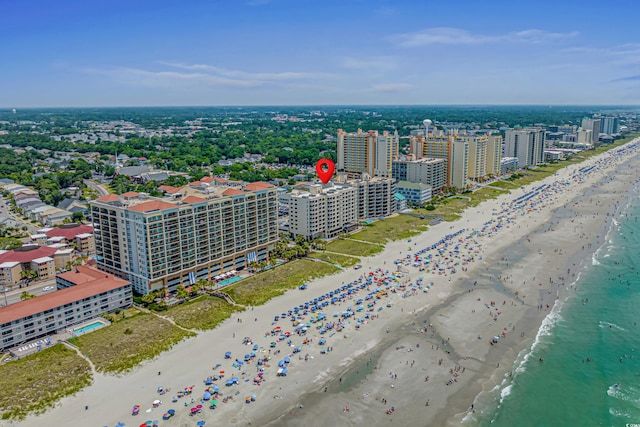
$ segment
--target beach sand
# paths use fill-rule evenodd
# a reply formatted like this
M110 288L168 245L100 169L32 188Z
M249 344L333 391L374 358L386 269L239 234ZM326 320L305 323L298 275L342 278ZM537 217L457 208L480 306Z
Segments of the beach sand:
M602 243L613 213L626 195L625 189L636 179L632 169L640 164L636 156L611 156L606 153L584 163L565 168L552 177L471 208L456 222L438 224L411 241L390 242L382 254L362 259L363 270L350 269L309 283L307 291L293 290L263 306L251 308L210 331L202 332L124 376L97 375L93 384L42 415L28 417L22 422L0 421L0 426L74 425L113 426L120 421L132 426L148 420L160 420L160 425L193 426L199 420L232 426L265 425L280 426L317 425L438 425L459 424L463 418L473 425L472 403L478 414L495 404L490 391L511 381L515 363L533 344L543 319L572 291L576 277ZM304 338L313 340L298 353L281 341L273 351L269 346L275 315L356 280L377 268L396 270L395 262L460 230L464 230L448 243L446 251L431 262L452 263L458 272L447 269L439 274L407 265L394 285L407 287L377 301L374 318L355 326L359 313L345 321L344 331L322 334L312 325ZM205 401L202 412L190 417L189 408L200 402L205 386L202 380L224 369L225 380L237 375L240 384L228 387L217 381L223 393L234 398L211 411ZM233 360L251 351L253 343L259 345L258 355L268 355L278 349L264 369L264 380L259 386L252 384L257 372L255 361L238 369L232 366ZM553 186L540 192L532 209L510 209L511 201L546 183ZM368 293L362 289L355 298L322 310L330 317L334 311L342 312ZM194 391L184 407L185 397L172 404L171 398L179 389L194 385ZM277 362L289 355L288 376L276 376ZM321 355L318 340L324 337L333 350ZM427 293L415 286L419 277L432 284ZM164 422L160 417L170 408L176 409L176 417ZM458 244L461 252L444 261L445 254ZM593 164L598 166L584 175L575 174L577 170ZM134 418L130 412L133 404L141 404L141 414ZM158 397L157 386L170 387L170 393ZM279 320L283 330L294 330L289 320ZM293 346L301 345L302 338L293 334ZM255 401L247 405L244 397L256 394ZM158 408L151 408L155 398L164 401ZM251 337L251 345L242 344L243 337ZM225 351L232 351L232 359L223 359ZM552 185L559 180L566 185Z

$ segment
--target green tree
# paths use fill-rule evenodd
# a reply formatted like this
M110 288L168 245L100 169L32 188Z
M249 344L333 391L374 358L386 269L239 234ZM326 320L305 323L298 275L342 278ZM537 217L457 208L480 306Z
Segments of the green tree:
M179 285L176 289L176 297L179 299L184 299L188 298L189 294L183 285Z
M20 300L22 301L30 299L37 297L36 296L27 292L28 291L23 291L20 296Z

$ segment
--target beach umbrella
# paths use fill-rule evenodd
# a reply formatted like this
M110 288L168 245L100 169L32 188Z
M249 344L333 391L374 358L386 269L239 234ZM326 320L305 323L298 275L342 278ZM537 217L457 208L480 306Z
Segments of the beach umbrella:
M284 363L290 363L290 361L291 361L289 357L285 357L284 359Z
M214 387L212 387L215 392L218 392L219 390L219 386L215 385L212 386Z
M197 426L203 426L205 425L205 421L203 420L201 420L197 422Z
M171 415L173 415L171 416L175 415L175 410L173 409L169 409L167 412Z
M205 400L209 400L211 397L211 393L209 392L205 392L203 396L204 401Z
M281 367L283 367L285 363L284 360L282 360L278 362L278 366Z
M218 403L218 401L214 399L215 400L211 400L211 405L217 405Z
M237 377L233 377L232 380L233 383L237 383L239 382L239 378Z

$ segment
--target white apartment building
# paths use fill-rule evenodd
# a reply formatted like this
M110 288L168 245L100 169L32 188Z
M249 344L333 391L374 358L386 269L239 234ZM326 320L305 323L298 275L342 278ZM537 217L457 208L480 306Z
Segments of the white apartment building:
M357 217L356 202L358 193L356 187L338 184L325 189L322 185L311 185L308 192L294 190L290 195L289 227L292 234L296 236L301 235L308 239L323 237L331 238L336 236L357 224Z
M427 184L436 192L441 191L447 184L447 159L442 159L422 158L417 160L398 160L393 162L393 178L397 181L405 181L417 183Z
M347 179L343 177L337 177L332 184L324 186L316 185L309 186L309 191L294 190L289 196L289 230L295 237L300 235L310 240L320 237L332 238L343 232L351 230L363 219L385 217L390 215L396 211L395 184L393 178L381 178Z
M535 128L527 129L507 130L505 136L505 157L514 157L518 158L518 168L522 168L530 166L535 166L544 162L544 154L545 132L541 129Z
M591 137L592 138L589 142L593 144L598 144L601 127L601 119L586 119L586 118L582 120L581 126L583 130L589 130L592 132Z

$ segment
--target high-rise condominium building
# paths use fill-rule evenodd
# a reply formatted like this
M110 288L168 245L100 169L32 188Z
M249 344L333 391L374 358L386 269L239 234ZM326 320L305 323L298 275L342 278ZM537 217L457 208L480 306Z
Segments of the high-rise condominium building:
M366 173L370 176L391 177L392 171L392 160L397 157L399 137L397 131L392 135L385 131L381 135L376 131L363 132L360 128L356 133L347 133L339 128L337 139L337 154L338 162L337 167L339 171L356 174Z
M311 185L308 192L295 190L289 195L289 230L295 236L302 236L309 240L319 237L334 237L343 232L351 230L362 220L370 218L377 218L389 216L396 211L395 192L395 181L391 178L376 177L367 179L351 179L347 180L337 177L330 186Z
M420 183L429 185L434 192L438 192L447 186L447 159L423 158L415 160L398 160L393 162L393 178L397 181L407 181L413 183Z
M601 125L601 119L582 119L582 129L587 130L592 130L592 139L590 142L593 144L598 144L599 140L600 131Z
M505 157L518 157L518 168L522 168L528 166L535 166L544 162L544 150L545 134L543 130L536 128L527 129L507 130L505 136Z
M276 187L266 183L245 183L211 179L203 180L181 188L159 187L167 191L168 197L154 198L142 193L129 192L118 196L113 194L101 197L90 203L94 227L97 261L99 268L131 282L135 291L140 294L146 294L156 290L174 291L180 284L188 286L201 279L210 280L218 274L247 267L250 263L266 260L277 239L277 208Z
M619 117L603 117L601 120L601 127L600 132L608 135L617 134L619 131Z
M479 180L491 174L496 175L500 173L500 162L502 146L502 136L482 135L480 136L462 136L460 139L467 142L469 146L468 175L469 179Z
M447 159L447 187L454 187L461 189L467 186L469 154L469 143L464 140L455 140L453 136L424 139L421 135L410 139L410 153L417 158L426 158Z

